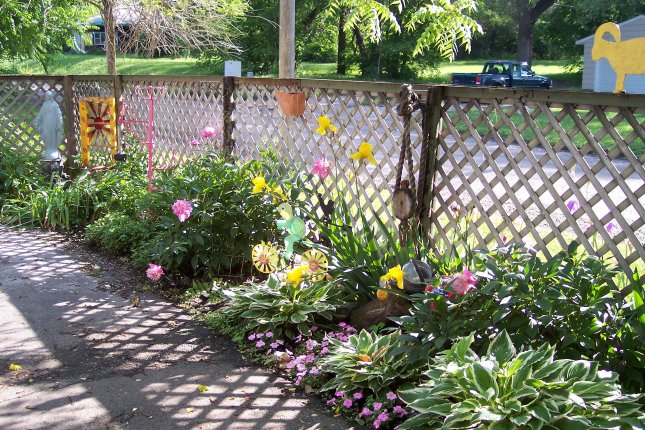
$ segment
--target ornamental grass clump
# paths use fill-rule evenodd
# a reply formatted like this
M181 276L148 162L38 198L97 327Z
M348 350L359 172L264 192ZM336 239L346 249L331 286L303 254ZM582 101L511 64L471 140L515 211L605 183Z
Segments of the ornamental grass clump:
M584 360L554 360L555 348L545 345L518 353L506 332L502 331L491 342L486 354L479 356L470 349L475 338L472 334L456 342L451 348L440 353L435 357L429 371L424 373L425 381L417 387L399 391L399 397L418 414L404 422L398 429L451 429L458 428L499 429L637 429L645 426L645 414L639 401L643 394L622 394L615 372L599 371L597 363Z

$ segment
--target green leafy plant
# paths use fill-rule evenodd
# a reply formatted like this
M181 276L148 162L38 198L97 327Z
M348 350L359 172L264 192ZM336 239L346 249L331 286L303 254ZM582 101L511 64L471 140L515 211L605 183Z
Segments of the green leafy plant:
M149 230L146 222L142 220L132 218L126 214L118 212L112 212L101 218L97 221L87 226L85 230L85 235L89 242L99 245L110 253L118 255L127 253L149 236Z
M543 345L536 349L517 353L508 334L503 330L491 342L485 355L479 356L470 349L474 339L473 334L455 343L452 348L437 355L430 370L423 375L428 379L418 387L399 391L399 397L419 414L402 423L400 429L434 428L439 429L467 428L490 429L629 429L642 428L645 423L645 415L638 401L643 395L627 395L622 393L615 373L599 370L596 363L584 360L554 360L555 348Z
M333 320L336 310L345 304L335 282L316 282L304 281L298 284L279 280L276 276L271 275L266 283L251 283L232 289L222 291L222 295L229 301L229 306L222 312L233 318L239 318L246 331L273 332L279 338L283 336L292 339L300 334L307 336L311 335L310 327L318 323Z
M322 370L331 374L331 379L323 386L321 390L351 391L359 389L370 389L377 398L383 398L386 392L392 390L405 381L415 380L427 366L428 358L418 357L412 360L409 354L410 349L400 342L398 333L380 335L363 330L349 336L346 342L333 338L329 339L329 353L320 359L319 365Z

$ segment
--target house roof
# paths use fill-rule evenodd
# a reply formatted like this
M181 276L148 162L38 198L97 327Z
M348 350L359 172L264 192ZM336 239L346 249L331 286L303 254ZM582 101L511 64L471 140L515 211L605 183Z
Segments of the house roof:
M131 7L124 6L120 7L116 7L113 9L113 13L115 21L115 25L131 25L135 24L139 21L140 15L139 11ZM104 22L103 18L100 13L89 18L88 19L88 24L96 26L103 26Z
M645 24L645 15L639 15L630 19L618 24L620 28L621 27L630 24L633 22L640 20L644 20L644 26ZM574 43L577 45L582 45L586 43L588 41L593 39L595 35L595 32L594 34L578 40Z

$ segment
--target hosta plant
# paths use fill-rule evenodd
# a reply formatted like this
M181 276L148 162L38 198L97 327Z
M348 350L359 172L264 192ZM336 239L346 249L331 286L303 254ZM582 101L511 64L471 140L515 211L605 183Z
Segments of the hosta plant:
M323 386L323 390L352 391L359 389L372 391L376 398L382 398L387 392L397 388L402 382L416 379L427 366L428 358L419 357L414 360L410 360L409 349L400 342L398 333L381 335L363 330L357 334L350 335L346 341L331 338L329 344L329 353L319 361L319 365L322 370L331 374L331 379Z
M307 336L311 335L310 327L325 320L329 321L334 318L336 310L345 305L336 283L325 281L316 282L305 280L296 284L278 279L276 275L271 275L266 283L252 283L246 284L237 289L223 290L222 295L229 301L229 305L223 312L228 316L239 319L247 331L258 332L272 331L277 338L286 337L292 339L301 334Z
M423 374L429 379L418 387L400 391L399 397L419 414L404 422L399 429L431 428L436 429L470 428L487 429L633 429L644 428L645 416L638 401L642 394L622 394L615 372L599 371L596 363L584 360L554 360L555 349L545 344L538 348L517 353L507 333L503 330L491 342L486 354L480 357L470 349L474 335L464 338L436 356L430 370Z

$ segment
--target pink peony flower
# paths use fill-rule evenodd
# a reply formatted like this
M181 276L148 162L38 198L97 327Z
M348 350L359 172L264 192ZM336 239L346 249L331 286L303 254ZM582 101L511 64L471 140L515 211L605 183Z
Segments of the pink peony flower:
M149 263L149 267L146 272L147 277L152 280L154 281L158 281L164 274L163 268L162 266L151 263Z
M205 127L202 131L202 136L205 138L211 138L215 136L216 134L216 130L212 127L208 126L210 127Z
M458 294L463 295L472 289L474 289L477 281L473 274L469 271L467 267L464 267L463 273L456 277L452 284L452 289Z
M312 173L318 175L321 179L325 179L328 176L330 168L330 162L325 158L320 158L316 160L314 165L312 169Z
M178 218L180 222L184 222L190 216L192 209L190 202L187 200L178 200L172 205L172 209L174 213Z

